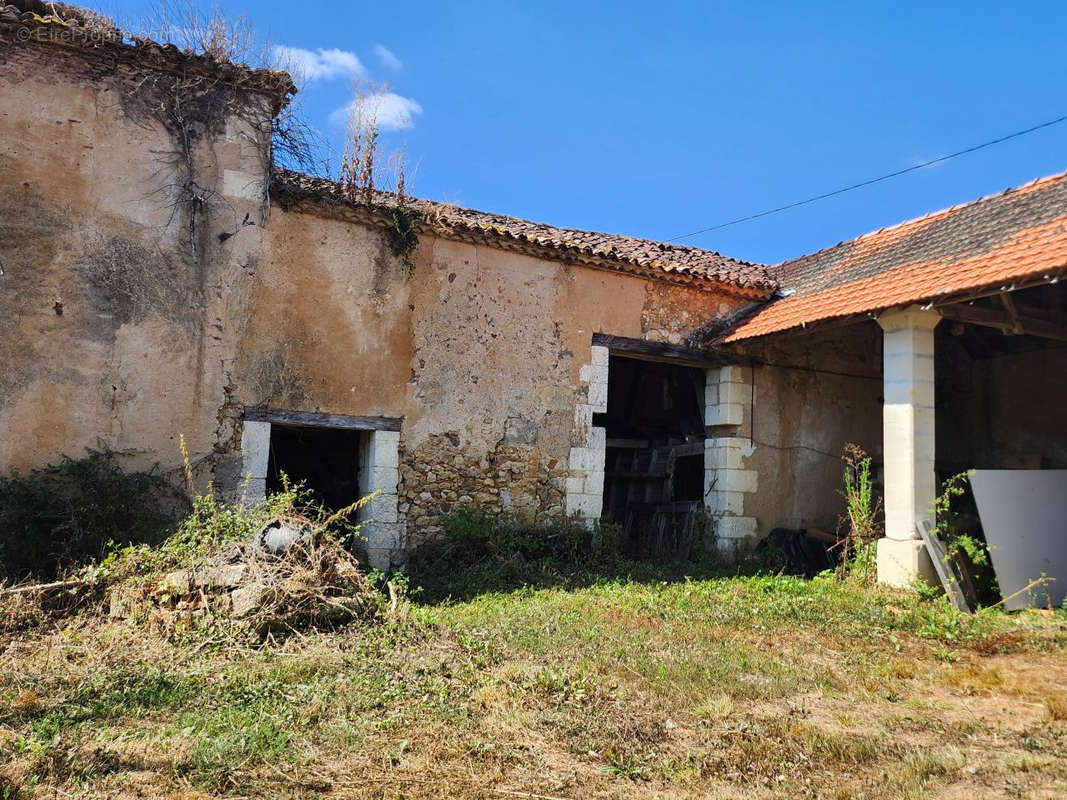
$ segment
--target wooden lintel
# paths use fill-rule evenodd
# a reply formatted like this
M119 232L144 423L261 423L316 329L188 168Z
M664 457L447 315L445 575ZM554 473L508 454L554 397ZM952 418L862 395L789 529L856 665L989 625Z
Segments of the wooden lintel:
M256 408L250 408L245 411L244 419L251 421L259 421L288 426L325 429L401 431L402 418L358 416L339 414Z
M595 332L592 337L592 345L607 347L612 354L642 360L666 362L699 367L709 367L743 363L740 357L717 350L705 350Z
M965 323L998 329L1006 333L1017 333L1067 342L1067 325L1025 315L1021 309L1016 309L1014 314L1006 310L962 304L941 306L938 310L944 318Z

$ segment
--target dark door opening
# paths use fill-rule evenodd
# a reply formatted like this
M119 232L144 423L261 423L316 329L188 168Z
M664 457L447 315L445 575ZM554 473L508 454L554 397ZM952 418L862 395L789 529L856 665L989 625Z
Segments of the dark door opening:
M333 511L346 507L360 499L358 479L359 475L360 431L294 427L272 424L271 428L267 483L267 493L280 491L282 487L282 472L288 477L290 484L303 482L311 492L314 501Z
M625 527L627 548L634 555L688 556L693 534L694 512L703 508L705 427L704 420L705 371L700 368L612 356L609 363L608 411L594 421L606 428L604 513Z

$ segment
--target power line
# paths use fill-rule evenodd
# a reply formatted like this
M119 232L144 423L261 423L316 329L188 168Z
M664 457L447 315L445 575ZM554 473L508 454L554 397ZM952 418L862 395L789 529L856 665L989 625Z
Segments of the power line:
M689 233L676 236L666 240L670 242L712 231L718 230L808 204L883 181L967 154L1067 121L1067 115L1049 121L952 153L884 175L802 200L711 226Z

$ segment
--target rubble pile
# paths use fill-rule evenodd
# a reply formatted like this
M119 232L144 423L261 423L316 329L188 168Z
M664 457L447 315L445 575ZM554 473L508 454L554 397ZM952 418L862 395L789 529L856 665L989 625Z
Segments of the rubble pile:
M117 586L110 596L110 615L115 618L162 621L170 626L182 622L191 627L207 627L226 620L261 637L275 632L332 627L358 619L374 618L380 611L378 595L352 555L333 539L320 533L301 517L284 517L268 521L250 543L232 545L208 560L166 574L162 579Z

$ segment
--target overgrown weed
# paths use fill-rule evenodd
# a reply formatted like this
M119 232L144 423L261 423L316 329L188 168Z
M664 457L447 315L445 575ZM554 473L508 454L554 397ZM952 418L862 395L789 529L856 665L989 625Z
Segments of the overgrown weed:
M485 593L529 590L548 587L575 588L620 580L647 581L681 581L762 571L743 549L724 551L712 539L683 559L633 558L623 554L624 531L619 524L599 519L590 526L573 518L528 524L512 514L463 511L441 517L441 534L413 549L409 561L410 580L422 602L462 601Z
M858 444L847 443L841 456L844 463L843 483L844 488L842 493L846 502L846 515L842 521L845 526L845 535L840 544L839 562L841 576L851 578L863 584L872 584L876 577L876 542L882 528L880 520L882 500L875 495L871 473L872 459Z
M82 459L64 457L57 463L23 474L17 471L0 477L0 581L50 580L104 557L110 549L142 543L159 543L177 517L185 501L157 471L125 471L121 454L105 448L98 450L89 449Z

